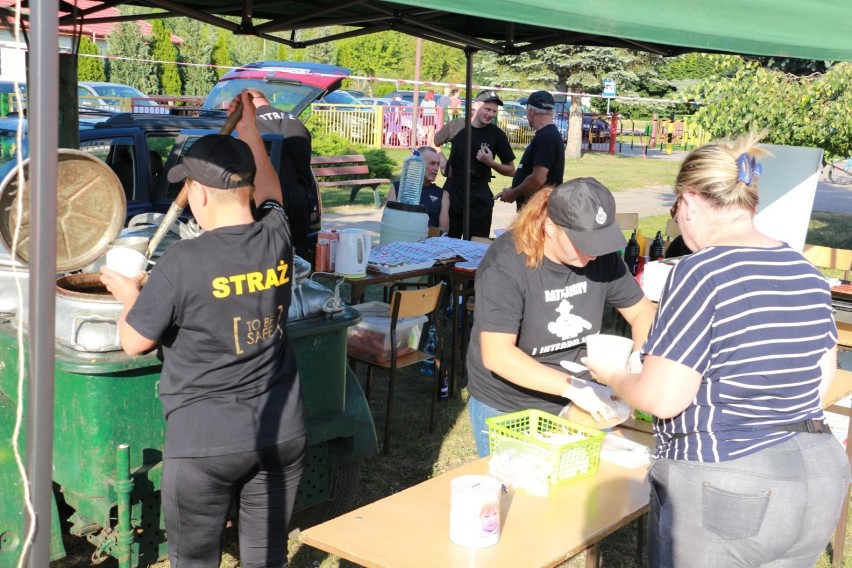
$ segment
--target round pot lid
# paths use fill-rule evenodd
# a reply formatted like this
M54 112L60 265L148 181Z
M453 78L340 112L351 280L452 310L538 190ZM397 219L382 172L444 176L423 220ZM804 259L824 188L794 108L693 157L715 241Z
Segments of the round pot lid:
M119 235L124 223L127 209L124 191L120 181L111 168L97 158L79 150L59 149L57 179L57 233L56 238L57 272L69 272L90 264L104 253L110 243ZM22 163L24 181L23 188L19 187L18 167L10 172L0 186L0 236L6 249L11 251L16 229L19 230L15 257L25 264L29 264L30 210L30 158Z

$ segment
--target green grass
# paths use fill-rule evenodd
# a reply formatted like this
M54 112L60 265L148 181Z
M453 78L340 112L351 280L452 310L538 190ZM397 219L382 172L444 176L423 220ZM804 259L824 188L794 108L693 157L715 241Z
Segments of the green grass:
M672 187L680 164L677 160L648 159L626 156L602 154L590 154L586 153L580 160L566 162L565 169L565 178L586 177L594 177L614 192L643 188Z
M581 159L566 162L565 179L580 177L595 177L613 191L624 191L632 189L667 187L672 186L680 163L676 160L648 159L616 155L586 153ZM340 189L322 189L323 208L330 211L349 211L373 207L372 191L366 188L359 191L354 204L349 204L350 192L349 187ZM387 154L398 164L391 179L398 179L403 161L411 152L404 149L386 149ZM387 197L388 185L379 187L383 202ZM442 186L445 180L439 173L437 184ZM503 185L494 183L492 187L498 192ZM516 166L523 150L519 150Z

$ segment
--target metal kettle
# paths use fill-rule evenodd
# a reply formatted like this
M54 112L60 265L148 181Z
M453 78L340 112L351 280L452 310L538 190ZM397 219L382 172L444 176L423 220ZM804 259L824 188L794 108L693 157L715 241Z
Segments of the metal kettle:
M368 232L362 229L351 228L340 230L335 261L335 272L347 278L361 278L366 276L366 271L371 244L371 238Z

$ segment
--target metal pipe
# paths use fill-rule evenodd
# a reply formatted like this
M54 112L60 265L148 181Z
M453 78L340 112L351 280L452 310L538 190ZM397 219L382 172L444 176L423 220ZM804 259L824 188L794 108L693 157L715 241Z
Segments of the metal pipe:
M130 519L131 509L131 496L134 483L130 473L129 450L129 444L120 444L117 449L117 464L115 488L118 504L117 535L117 546L116 555L120 568L130 568L131 562L131 546L134 540L134 536L131 527Z
M54 391L56 237L58 137L58 28L58 0L43 0L31 3L30 23L32 41L30 45L30 72L28 105L30 153L30 216L31 228L30 249L29 362L27 409L27 467L34 517L27 521L35 523L35 531L31 545L27 562L30 568L42 568L50 564L50 522L52 506L52 470Z
M471 183L472 139L472 99L473 56L476 51L471 48L465 48L466 64L466 72L465 119L466 145L464 157L465 168L463 180L464 193L463 210L463 239L468 240L471 238L470 231L470 205ZM453 309L459 309L455 305Z

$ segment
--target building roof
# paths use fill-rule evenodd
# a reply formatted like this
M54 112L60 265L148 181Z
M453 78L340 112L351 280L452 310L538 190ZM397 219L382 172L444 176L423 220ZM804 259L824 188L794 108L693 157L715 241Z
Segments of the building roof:
M73 36L80 33L97 39L106 39L112 32L117 23L100 21L106 18L117 18L122 16L116 7L100 8L104 3L99 0L59 0L60 17L70 14L73 6L77 8L78 12L82 12L90 8L99 7L99 11L92 18L98 20L87 24L84 18L79 32L76 25L64 25L59 27L59 35ZM0 0L0 27L5 27L11 23L7 15L14 12L16 0ZM144 37L150 37L153 32L151 22L142 19L133 21ZM171 39L173 44L183 43L183 38L172 34ZM22 0L22 10L29 12L27 0ZM28 17L22 23L24 30L29 30Z

